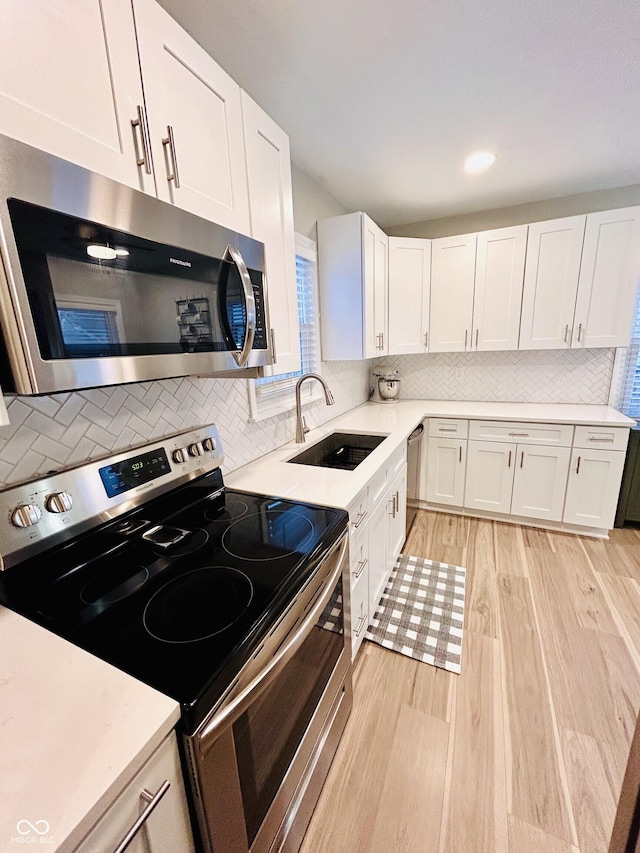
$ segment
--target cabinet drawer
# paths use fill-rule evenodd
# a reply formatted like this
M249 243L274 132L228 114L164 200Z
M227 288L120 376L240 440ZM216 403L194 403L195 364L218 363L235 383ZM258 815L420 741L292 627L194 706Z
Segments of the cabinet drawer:
M472 421L469 430L469 438L474 440L495 441L507 441L519 444L533 444L551 446L571 446L574 426L565 424L547 424L495 421Z
M369 511L369 487L365 486L350 505L348 509L349 519L349 534L352 539L362 530L368 521Z
M610 427L600 428L594 427L576 426L574 440L573 447L612 450L625 450L627 446L629 435L629 429L622 427Z
M429 437L467 438L469 424L468 420L460 419L434 418L429 418L428 433Z

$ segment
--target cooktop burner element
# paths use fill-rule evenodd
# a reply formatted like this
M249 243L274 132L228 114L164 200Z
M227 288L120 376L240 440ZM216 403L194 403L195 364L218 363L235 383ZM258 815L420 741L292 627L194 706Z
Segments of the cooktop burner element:
M156 639L171 643L189 643L209 638L229 628L247 609L253 596L253 585L245 574L235 569L215 566L197 569L186 573L172 580L159 589L148 602L143 615L143 620L146 630Z
M266 508L261 512L245 516L227 527L222 538L222 545L229 554L242 560L265 561L280 559L297 552L304 553L314 537L314 523L302 513L289 508L283 509Z

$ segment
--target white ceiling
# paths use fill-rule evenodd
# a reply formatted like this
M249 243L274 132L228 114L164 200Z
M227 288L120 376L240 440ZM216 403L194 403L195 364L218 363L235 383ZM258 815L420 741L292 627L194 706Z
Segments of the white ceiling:
M383 227L542 200L577 193L640 183L640 3L635 0L160 0L161 4L290 135L292 159L351 210L364 210ZM467 176L461 167L466 156L479 148L497 153L496 164L483 175Z

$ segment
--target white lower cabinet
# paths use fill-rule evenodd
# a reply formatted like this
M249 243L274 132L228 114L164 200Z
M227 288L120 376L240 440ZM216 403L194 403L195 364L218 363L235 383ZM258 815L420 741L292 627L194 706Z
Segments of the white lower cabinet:
M593 450L575 447L572 452L563 521L572 524L608 529L613 526L626 455L624 451Z
M513 464L517 445L507 443L471 441L468 444L468 455L464 503L464 507L498 513L510 513L514 471Z
M352 637L352 659L356 655L372 619L395 561L404 543L406 528L406 500L407 480L406 445L396 450L349 505L351 627Z
M141 815L155 798L157 803L127 848L128 853L192 853L194 846L175 732L171 733L116 799L73 853L95 853L100 850L109 853L117 849Z
M562 519L571 449L567 447L523 446L518 444L513 491L511 503L511 514L525 517L560 522Z
M431 503L435 503L458 507L463 505L467 447L467 439L443 438L430 436L427 441L427 467L426 500Z

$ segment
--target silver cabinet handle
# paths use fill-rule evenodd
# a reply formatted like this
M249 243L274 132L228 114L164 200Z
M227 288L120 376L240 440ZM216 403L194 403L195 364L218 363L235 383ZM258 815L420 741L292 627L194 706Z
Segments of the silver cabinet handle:
M256 328L256 315L255 300L252 283L244 260L241 253L228 244L222 260L232 260L238 270L243 288L247 326L242 348L239 353L234 352L233 355L239 366L245 366L253 346Z
M167 174L167 181L169 182L173 181L176 189L180 188L180 184L176 152L174 135L172 126L168 125L167 128L167 137L163 138L162 141L163 146L169 146L169 150L172 164L173 171Z
M365 511L363 512L359 512L358 515L353 523L353 526L358 529L367 516L367 512Z
M465 339L464 346L466 350L468 339L468 331L469 330L465 329Z
M511 449L508 453L508 466L510 469L511 464L512 454L512 452Z
M367 619L367 618L366 614L363 614L360 618L358 623L358 627L354 630L354 635L359 636L365 623Z
M576 474L579 474L581 459L580 455L577 460Z
M564 338L564 342L567 343L568 339L568 334L569 328L568 324L565 325Z
M395 508L395 499L393 496L389 501L391 508L389 513L394 519L396 515Z
M520 466L521 470L523 468L524 456L524 451L522 451L521 454Z
M463 462L462 461L462 447L460 444L459 451L459 463Z
M358 571L353 572L355 578L358 579L361 575L368 563L368 558L363 559L356 564L360 567Z
M478 347L479 330L477 327L475 334L475 344L476 350Z
M272 358L274 364L277 363L277 357L276 342L275 331L272 327L270 331L271 336Z
M137 105L137 119L132 119L131 124L134 129L134 137L136 153L136 162L139 167L144 165L146 174L152 174L150 148L149 133L143 106ZM142 153L140 153L138 142L138 136L135 132L135 128L139 128L142 147Z
M380 334L380 338L381 342L380 347L381 350L384 349L384 334L382 331Z
M614 439L611 437L589 437L588 441L593 442L598 442L613 443Z
M528 437L529 435L528 433L512 432L508 432L509 436L516 437Z
M425 338L424 345L426 349L428 346L428 332L425 332L424 337Z
M454 428L448 427L438 427L438 431L441 432L448 432L453 433L457 432L457 427L452 427Z
M166 779L156 793L152 794L144 788L140 795L141 800L147 803L147 806L127 832L116 848L114 849L114 853L122 853L126 850L166 793L170 787L170 782Z
M578 342L581 342L582 325L581 322L578 326L577 339Z

